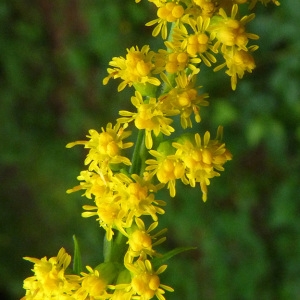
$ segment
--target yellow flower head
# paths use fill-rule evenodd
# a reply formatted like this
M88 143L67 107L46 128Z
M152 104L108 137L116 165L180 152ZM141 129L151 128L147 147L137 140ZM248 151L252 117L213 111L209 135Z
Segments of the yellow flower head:
M132 104L137 108L137 112L134 113L126 111L120 111L119 114L123 117L116 120L120 123L126 123L134 121L136 127L141 130L145 129L145 142L147 149L151 149L153 145L152 131L156 137L161 133L168 136L173 132L174 132L174 128L169 125L174 121L166 116L176 115L178 111L163 111L159 104L156 98L151 98L145 102L140 94L137 90L134 95L131 99Z
M82 300L90 299L91 300L95 299L99 300L110 299L111 294L110 296L106 291L107 287L107 280L101 276L97 270L93 270L91 267L87 266L88 273L83 272L81 273L82 277L81 287L76 291L75 295L75 299Z
M189 56L194 57L200 56L198 57L209 67L211 66L211 62L214 63L216 62L216 59L210 51L216 52L211 44L212 43L209 35L207 31L210 23L210 18L203 19L200 15L197 19L190 19L189 23L194 33L190 34L185 28L180 29L176 28L174 30L173 39L173 43L176 47L180 47L183 51L186 51Z
M126 231L123 229L128 226L126 226L125 221L127 216L125 211L122 209L121 204L117 199L116 193L110 190L105 193L102 197L97 197L95 200L95 205L84 205L82 209L86 210L82 213L82 217L88 217L97 216L97 221L99 221L99 225L106 231L106 236L107 240L111 240L114 234L113 229L118 229L122 234L127 235Z
M171 2L163 1L157 1L156 4L158 7L157 14L158 18L147 23L146 22L146 26L151 26L157 23L155 27L152 32L153 36L157 36L160 32L163 39L166 39L168 34L167 24L170 22L175 22L177 26L181 26L182 22L186 22L188 18L188 15L185 15L185 10L183 6L176 1L177 2L169 1Z
M120 201L119 203L117 193L113 179L114 174L110 174L110 176L102 176L97 173L93 172L83 171L78 178L84 181L77 187L69 191L70 192L81 189L86 189L85 196L90 199L94 196L94 205L84 205L82 209L86 210L82 213L82 217L86 218L96 216L100 226L106 231L106 237L110 241L114 233L112 229L117 229L126 235L124 228L126 225L124 220L126 213L121 208Z
M22 298L23 300L36 299L50 299L59 298L63 299L64 296L71 295L79 288L80 277L75 275L66 275L65 272L71 261L71 256L65 252L65 248L61 248L58 253L57 257L51 257L49 260L45 257L41 259L34 258L28 257L24 257L24 259L34 263L33 271L35 275L24 280L24 288L26 291L26 296Z
M254 59L252 55L251 56L251 52L256 50L258 48L255 46L249 48L249 51L239 50L235 49L229 50L224 53L224 57L226 61L226 62L220 65L213 70L217 71L221 69L226 66L227 66L226 74L228 74L231 78L231 86L234 91L236 89L237 81L237 77L241 79L244 75L245 71L252 73L252 70L256 67Z
M135 257L145 257L148 255L153 256L157 254L153 247L160 244L167 239L165 237L161 238L153 243L157 236L163 234L166 230L162 230L154 235L150 235L150 232L154 230L158 226L158 222L153 222L147 230L143 221L139 218L135 218L136 226L132 226L128 232L128 240L129 248L128 252L130 256Z
M220 7L219 14L221 16L216 16L211 19L211 23L208 29L211 33L212 40L216 37L217 41L214 46L214 50L217 51L221 44L221 52L226 53L228 47L236 47L240 50L248 51L247 46L249 39L253 39L255 40L259 38L256 34L248 33L246 32L245 25L249 22L254 19L255 15L254 13L245 16L240 19L242 20L237 20L236 16L238 12L238 5L234 4L232 7L231 15L232 16L228 17L225 11Z
M163 214L164 210L160 207L165 205L165 202L160 200L156 200L153 192L157 190L156 186L134 174L132 176L133 180L124 174L119 173L109 177L106 185L100 185L95 187L95 192L90 194L95 196L94 205L84 205L82 209L86 210L81 214L84 218L95 216L100 225L106 232L108 241L109 239L110 241L114 233L112 229L118 229L123 235L127 236L125 228L130 228L135 217L139 217L143 215L150 215L155 222L158 219L157 214ZM99 194L97 192L99 188Z
M152 76L153 71L155 71L155 66L152 61L153 60L154 52L150 51L150 47L148 45L144 45L140 51L138 47L132 47L129 49L127 49L127 53L126 58L120 57L114 57L109 64L112 68L108 68L107 70L110 75L103 79L103 84L107 84L110 78L120 78L123 80L118 87L118 91L122 90L127 86L125 85L131 86L134 84L150 84L156 86L160 86L160 81L156 78Z
M213 15L217 8L217 3L216 1L208 0L194 0L195 4L199 6L201 9L201 16L204 18L210 17Z
M155 295L158 299L165 300L165 297L162 295L166 292L164 290L171 291L169 292L175 291L171 287L164 285L160 283L160 279L158 275L164 272L168 265L163 265L156 271L153 270L150 260L137 260L136 262L132 263L129 258L125 256L125 266L131 273L132 280L130 284L127 285L126 290L131 290L133 293L133 295L139 295L140 297L136 299L147 300L152 299Z
M89 169L94 170L100 167L103 171L105 175L109 168L109 164L116 164L123 163L129 166L131 163L129 159L121 155L122 150L130 147L134 144L130 142L126 143L122 143L124 139L131 135L131 131L125 131L126 126L120 127L120 124L118 123L114 126L110 123L108 123L105 130L103 127L101 133L93 129L89 130L88 141L79 141L70 143L65 146L69 148L75 145L83 145L90 150L85 160L86 165L90 164Z
M188 69L191 71L192 75L198 74L200 70L197 66L201 61L201 59L196 57L191 57L185 50L180 48L174 43L166 41L165 43L169 50L160 49L154 58L157 69L160 73L165 71L170 74L181 74Z
M146 170L151 172L151 177L155 174L159 182L166 184L170 192L170 197L175 197L176 193L175 185L177 179L181 179L183 182L187 182L185 175L185 166L182 160L178 157L174 155L167 155L158 151L150 150L149 153L157 159L149 159L145 162L150 166L146 166Z
M231 160L232 156L230 152L225 148L225 144L220 142L222 134L222 127L218 128L217 136L215 140L210 140L210 133L207 131L204 135L203 142L198 132L195 136L193 141L190 136L186 136L171 145L177 149L175 154L181 158L186 167L186 175L191 186L195 187L196 183L199 182L203 195L202 200L207 201L207 187L210 183L209 179L221 175L216 171L224 171L223 165L227 160Z
M121 207L124 212L124 216L126 227L130 227L135 217L139 217L143 215L150 215L154 222L158 220L157 214L164 214L164 210L160 207L166 205L165 201L155 199L156 187L148 181L141 178L135 174L132 175L133 180L124 174L118 174L116 177L116 188L118 191L118 197Z
M173 88L170 82L166 76L162 75L162 77L166 84L170 89L168 93L161 96L159 100L161 103L161 107L167 107L164 109L171 109L179 112L181 121L181 126L185 129L192 126L192 122L190 117L194 112L195 120L198 124L201 120L200 113L200 106L206 106L209 104L206 98L208 98L208 94L198 95L197 87L196 89L195 84L195 76L187 76L185 72L176 77L175 81L177 86Z
M108 175L104 176L101 172L102 172L100 168L99 168L95 170L97 171L81 171L79 176L76 178L80 181L80 185L74 187L74 188L67 190L67 193L70 193L75 192L81 190L86 190L83 196L85 196L89 199L92 199L92 196L99 197L100 197L104 194L107 189L108 183Z

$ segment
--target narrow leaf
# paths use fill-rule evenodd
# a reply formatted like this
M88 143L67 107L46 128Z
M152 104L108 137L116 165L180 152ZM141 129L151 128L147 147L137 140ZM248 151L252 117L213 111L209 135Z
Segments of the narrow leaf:
M73 235L74 247L74 251L73 268L73 272L78 275L82 272L82 262L80 250L79 246L78 241L75 235Z
M154 258L151 262L154 267L156 268L160 266L164 263L169 259L176 255L181 254L179 253L185 252L187 251L196 249L196 247L181 247L174 249L170 251L159 257Z

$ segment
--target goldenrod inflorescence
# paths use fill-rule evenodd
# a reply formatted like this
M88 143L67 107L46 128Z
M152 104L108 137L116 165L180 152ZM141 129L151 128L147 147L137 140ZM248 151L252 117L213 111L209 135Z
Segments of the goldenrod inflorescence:
M165 300L165 291L174 291L171 287L160 283L160 275L168 266L162 263L163 258L173 256L158 253L155 247L165 241L166 228L156 232L159 221L159 216L165 213L166 201L157 199L157 191L167 188L171 197L176 197L176 183L179 181L192 187L200 186L203 201L207 200L208 187L212 178L219 176L225 163L233 157L222 141L223 130L222 125L218 127L216 137L212 139L209 130L203 134L185 132L195 124L201 121L200 111L208 105L208 94L201 92L201 87L196 83L201 74L201 66L212 67L214 72L224 68L231 79L231 86L234 91L237 85L237 78L242 78L245 72L251 72L256 67L252 53L258 49L258 45L250 45L258 36L247 31L247 26L255 17L254 13L240 16L239 5L247 5L252 9L258 1L265 5L270 2L279 5L277 0L222 0L218 1L202 0L147 0L157 7L157 18L148 22L145 26L153 26L153 37L161 36L164 41L165 48L154 51L146 44L142 48L135 46L128 49L125 57L114 57L109 64L108 75L102 82L106 84L112 79L121 79L118 92L127 87L133 87L135 91L131 98L132 111L121 110L115 124L109 123L99 131L91 129L86 140L69 143L67 147L82 145L89 150L84 163L88 167L78 175L79 185L67 191L68 193L81 190L90 203L83 206L83 217L95 216L100 225L105 231L105 261L94 268L86 267L88 273L79 270L71 275L68 269L71 258L62 247L57 256L49 259L24 258L34 264L33 271L35 275L24 280L26 295L21 299L80 299L133 299L148 300L156 296L159 300ZM138 131L136 142L128 141L132 130ZM175 118L179 119L182 131L175 129ZM133 150L131 159L126 154L129 149Z

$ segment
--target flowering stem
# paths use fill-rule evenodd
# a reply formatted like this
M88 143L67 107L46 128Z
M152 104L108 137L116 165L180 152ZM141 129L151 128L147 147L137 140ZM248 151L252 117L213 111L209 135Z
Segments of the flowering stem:
M109 242L105 236L104 241L104 262L122 262L124 255L126 252L126 242L129 239L120 232L118 232L116 237ZM146 149L144 140L145 136L145 130L138 130L137 138L136 141L135 146L133 151L132 160L131 159L132 164L129 170L129 174L141 174L145 167L145 163Z

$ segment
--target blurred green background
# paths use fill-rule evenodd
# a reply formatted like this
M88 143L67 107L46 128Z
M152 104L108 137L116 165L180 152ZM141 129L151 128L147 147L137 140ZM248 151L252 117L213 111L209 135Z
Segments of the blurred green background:
M76 234L81 244L84 264L94 266L102 259L102 246L103 234L94 218L84 219L80 216L82 204L86 203L79 193L68 195L64 191L77 184L76 177L83 168L84 152L80 147L69 150L64 147L69 142L84 138L90 128L99 129L117 117L119 109L130 108L131 89L116 93L117 82L110 82L107 87L102 85L108 63L113 56L124 56L127 46L150 44L154 48L162 45L151 37L151 29L143 25L155 17L154 7L145 0L138 5L132 0L86 0L54 1L2 0L0 4L0 184L1 188L0 235L0 299L19 299L23 294L22 280L31 275L32 264L23 260L24 255L38 258L55 256L62 246L73 255L72 235ZM180 186L177 197L169 200L165 192L159 196L168 200L167 212L161 219L162 226L169 227L164 251L180 246L194 246L198 248L171 260L162 281L175 288L176 292L167 294L167 299L223 299L300 299L300 85L300 1L284 0L280 7L257 5L257 18L252 22L250 31L260 35L259 49L255 54L257 69L238 83L237 92L231 92L229 77L222 71L216 74L203 68L200 83L210 95L210 106L202 110L203 122L194 128L202 133L208 129L214 132L219 124L223 125L225 130L224 141L235 157L227 164L221 177L212 180L207 203L202 203L200 190Z

